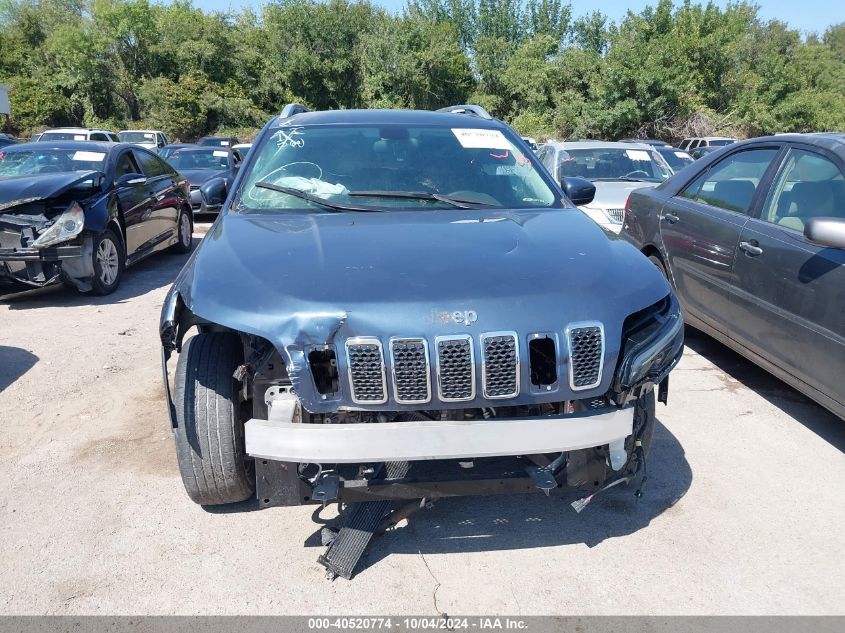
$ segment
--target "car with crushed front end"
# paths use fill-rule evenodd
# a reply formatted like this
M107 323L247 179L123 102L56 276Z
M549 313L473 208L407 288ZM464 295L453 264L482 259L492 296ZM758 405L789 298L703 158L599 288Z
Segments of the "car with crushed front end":
M187 253L192 247L192 214L185 180L153 153L133 145L80 141L44 141L5 147L0 152L0 284L18 287L40 287L62 281L81 291L104 295L117 289L125 268L152 254L168 248L180 253Z
M664 277L626 241L611 237L572 205L517 134L478 106L459 106L441 111L357 110L312 112L290 105L262 130L225 199L221 214L166 296L160 323L165 386L182 480L190 498L200 504L231 504L256 495L260 507L337 502L365 513L373 532L394 501L411 500L411 509L444 496L563 491L595 492L636 478L643 470L655 426L655 398L666 401L668 375L683 351L683 326L679 307ZM351 564L336 567L329 553L321 562L343 576Z

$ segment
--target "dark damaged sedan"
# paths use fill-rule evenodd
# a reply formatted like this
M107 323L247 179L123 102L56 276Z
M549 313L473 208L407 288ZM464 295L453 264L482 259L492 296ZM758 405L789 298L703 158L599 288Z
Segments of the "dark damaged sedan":
M61 280L84 292L107 294L118 288L124 268L153 253L169 248L182 253L189 252L192 242L192 218L185 180L153 153L135 146L122 144L62 141L10 146L0 150L0 283L38 288Z
M395 500L412 500L392 521L441 496L580 491L579 511L596 492L640 477L655 427L655 392L665 401L668 374L683 351L683 325L678 305L664 277L626 241L612 239L572 204L513 130L475 106L456 106L444 112L398 111L305 112L290 106L262 130L223 205L222 214L173 286L163 306L161 329L167 383L167 357L179 350L170 405L180 471L189 496L199 504L233 503L257 493L260 507L339 502L358 531L340 531L321 562L334 574L350 575L361 546L360 535L376 531ZM589 197L595 187L573 178L566 186Z

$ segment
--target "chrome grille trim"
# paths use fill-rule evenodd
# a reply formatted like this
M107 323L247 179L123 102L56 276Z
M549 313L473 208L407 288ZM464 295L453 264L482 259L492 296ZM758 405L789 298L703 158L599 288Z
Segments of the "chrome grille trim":
M583 322L570 323L565 330L565 336L567 344L569 385L573 391L579 391L596 388L601 382L603 374L603 367L605 352L605 336L603 324L597 321L585 321ZM597 373L595 381L589 384L576 384L576 362L575 355L582 351L574 348L573 340L573 336L583 333L584 330L589 330L592 329L598 329L600 340L599 358Z
M385 372L384 356L381 341L375 337L354 337L346 340L345 345L348 378L350 386L351 400L357 404L383 404L387 402L387 382ZM356 389L356 378L350 353L351 348L359 346L368 346L370 345L376 346L378 350L379 362L379 371L381 383L381 396L379 400L368 398L359 398Z
M608 208L604 210L608 216L613 222L617 223L622 224L624 219L624 208Z
M512 331L500 331L496 332L488 332L481 334L480 338L481 342L482 366L482 390L483 394L486 399L500 399L516 397L520 391L520 358L519 341L516 332ZM488 357L488 350L487 341L492 338L509 338L513 340L514 354L513 381L515 389L507 393L495 394L490 393L488 382L489 375L498 371L498 368L492 366L492 362Z
M422 404L430 402L431 398L431 367L428 346L426 339L422 338L417 338L403 337L401 338L391 338L389 342L392 372L393 392L395 401L400 404ZM424 356L425 387L426 393L425 399L405 399L400 396L400 384L401 376L397 376L396 364L396 346L403 343L413 343L422 345Z
M450 335L446 336L435 336L436 365L438 392L439 399L444 402L460 402L473 400L476 396L476 387L475 362L473 341L471 336L467 335ZM443 380L442 354L440 348L441 343L447 343L451 341L463 341L468 343L469 359L469 370L470 392L468 397L449 397L444 395Z

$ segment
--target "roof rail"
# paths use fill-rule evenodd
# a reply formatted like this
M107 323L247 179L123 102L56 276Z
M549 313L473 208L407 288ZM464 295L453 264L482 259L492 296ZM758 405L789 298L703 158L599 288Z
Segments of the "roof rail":
M486 109L478 105L466 104L462 104L460 105L454 105L438 109L437 112L442 112L460 114L466 114L485 119L491 119L493 118Z
M297 114L305 112L309 112L310 110L304 106L300 104L294 103L290 103L285 105L281 112L280 117L283 118L287 118Z

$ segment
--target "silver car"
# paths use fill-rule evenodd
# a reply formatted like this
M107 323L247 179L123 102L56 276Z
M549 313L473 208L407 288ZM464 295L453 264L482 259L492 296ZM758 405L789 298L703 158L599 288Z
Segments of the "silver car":
M579 141L575 142L550 142L539 149L538 156L555 180L560 183L567 177L580 177L591 181L596 187L595 197L591 203L578 207L604 229L618 234L622 228L625 204L631 191L645 187L654 187L672 175L672 169L653 147L645 144L598 141Z

